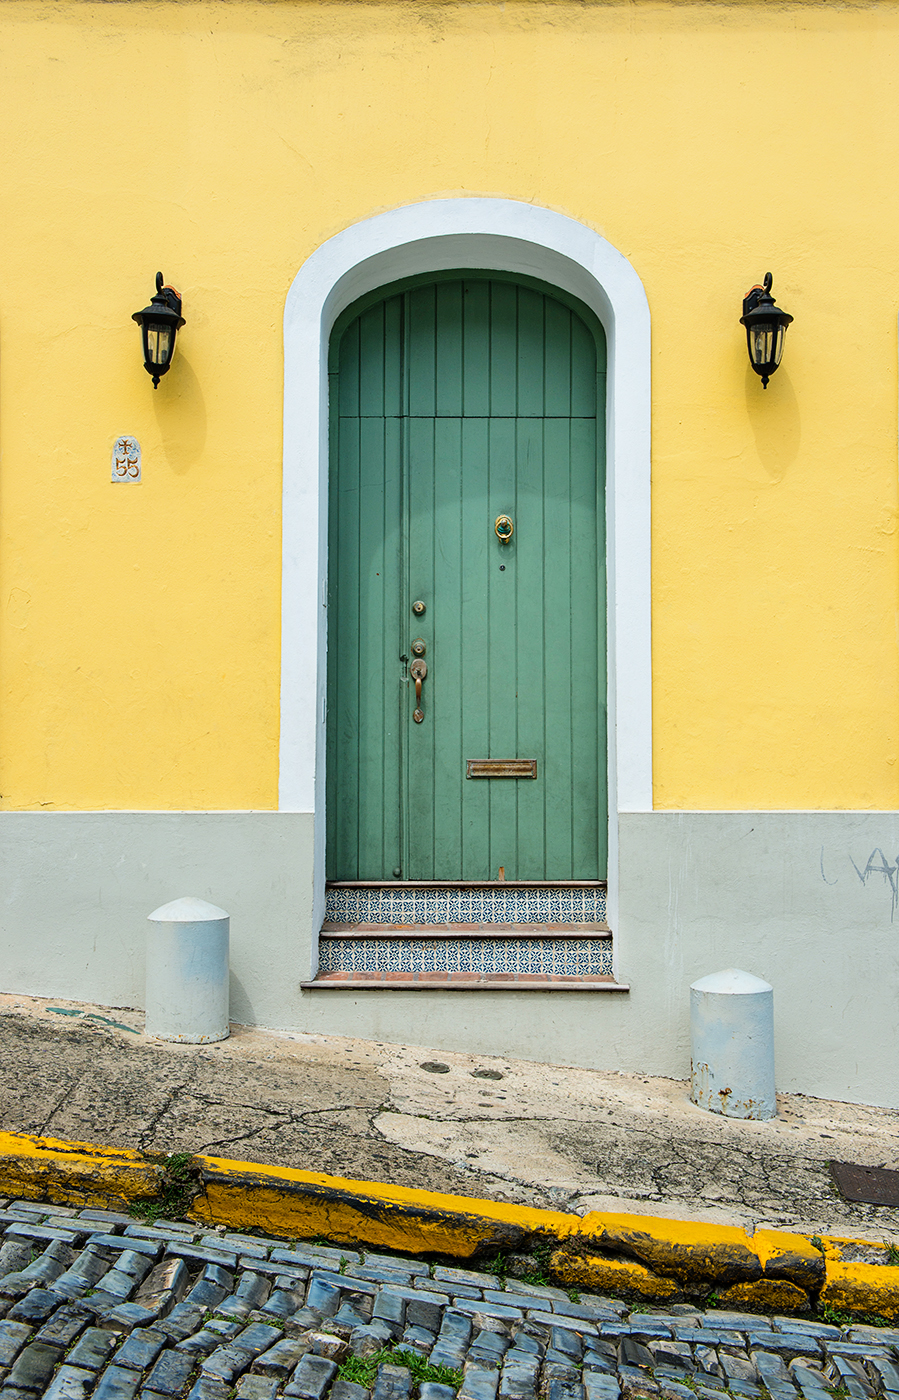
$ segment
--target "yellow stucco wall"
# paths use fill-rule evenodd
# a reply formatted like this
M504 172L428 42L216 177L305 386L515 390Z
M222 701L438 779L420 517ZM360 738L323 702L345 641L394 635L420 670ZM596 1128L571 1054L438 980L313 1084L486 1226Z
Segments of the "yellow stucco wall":
M273 807L277 802L282 364L281 323L285 294L301 262L332 233L377 211L438 195L488 194L542 203L595 227L629 258L646 287L653 320L654 759L656 805L717 808L894 807L899 799L899 667L897 663L897 309L899 305L899 5L886 4L422 3L178 0L174 3L5 3L2 8L0 285L0 793L8 808ZM739 317L741 294L770 267L778 300L795 316L783 366L765 394L749 369ZM186 322L172 372L154 394L129 314L148 301L157 267L183 291ZM136 487L110 484L110 446L124 432L141 440L144 482Z

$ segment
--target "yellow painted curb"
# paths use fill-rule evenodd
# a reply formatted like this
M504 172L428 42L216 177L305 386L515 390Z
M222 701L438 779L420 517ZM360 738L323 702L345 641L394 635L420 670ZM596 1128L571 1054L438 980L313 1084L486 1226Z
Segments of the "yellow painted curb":
M467 1259L482 1251L513 1250L523 1247L528 1237L542 1234L555 1241L579 1231L582 1222L579 1216L421 1190L200 1155L196 1159L204 1188L192 1205L191 1217L207 1223L262 1228L286 1236L325 1236L337 1242L360 1242L404 1252L445 1254Z
M899 1320L899 1266L844 1261L841 1251L870 1243L831 1237L815 1241L788 1231L760 1230L751 1235L741 1228L626 1214L592 1213L584 1216L208 1156L190 1159L196 1192L187 1217L203 1224L259 1229L287 1239L323 1236L336 1242L466 1259L485 1254L531 1249L541 1241L552 1247L551 1269L564 1284L660 1301L715 1292L723 1306L800 1310L822 1303L851 1314ZM0 1193L56 1203L126 1207L138 1199L159 1198L165 1179L165 1164L132 1151L0 1133Z
M112 1205L123 1207L140 1198L154 1198L159 1191L162 1175L160 1167L137 1152L46 1138L0 1133L0 1192L9 1196L96 1208Z

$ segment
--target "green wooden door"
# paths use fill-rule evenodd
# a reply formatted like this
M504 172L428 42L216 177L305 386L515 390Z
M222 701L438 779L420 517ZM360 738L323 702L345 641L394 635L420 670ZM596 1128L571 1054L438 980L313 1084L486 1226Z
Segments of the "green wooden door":
M441 279L400 289L341 319L332 340L329 554L327 869L329 880L496 880L558 881L606 877L605 587L603 477L605 339L591 315L541 287L486 274L447 274ZM468 760L535 760L537 777L467 777ZM424 642L423 721L414 722L413 647ZM504 545L494 530L499 515L511 517L515 534Z

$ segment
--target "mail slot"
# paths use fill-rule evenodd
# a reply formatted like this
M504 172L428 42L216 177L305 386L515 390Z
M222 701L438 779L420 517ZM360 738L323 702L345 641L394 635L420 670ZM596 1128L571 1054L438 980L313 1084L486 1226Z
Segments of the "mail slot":
M514 778L537 779L537 761L524 759L482 759L482 760L467 760L467 778Z

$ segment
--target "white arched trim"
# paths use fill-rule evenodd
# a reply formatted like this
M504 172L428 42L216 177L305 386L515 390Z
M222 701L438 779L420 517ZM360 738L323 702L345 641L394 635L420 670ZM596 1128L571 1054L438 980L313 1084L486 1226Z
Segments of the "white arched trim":
M281 713L279 808L324 814L324 705L326 690L326 622L328 438L327 362L329 334L338 315L363 294L404 277L451 268L494 269L534 276L579 297L601 320L608 340L607 499L609 629L609 716L610 896L614 897L618 811L644 811L652 808L650 597L650 314L642 283L629 262L600 235L565 215L522 202L472 197L430 201L393 210L347 228L319 247L300 269L288 293L285 314ZM316 912L321 910L324 886L324 821L316 821Z

